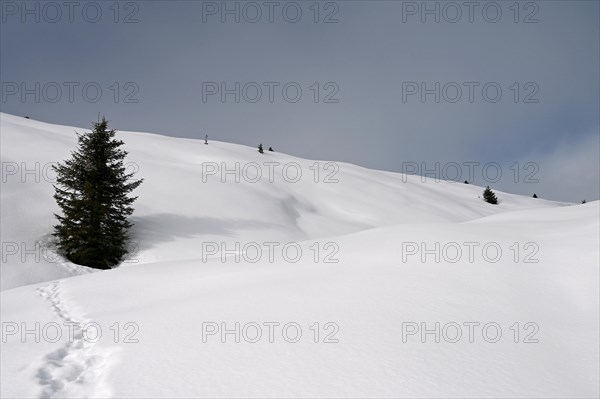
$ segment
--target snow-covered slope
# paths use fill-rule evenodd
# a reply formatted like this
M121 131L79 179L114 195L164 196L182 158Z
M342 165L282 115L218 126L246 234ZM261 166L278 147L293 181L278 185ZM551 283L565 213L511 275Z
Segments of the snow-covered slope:
M235 242L296 241L340 235L386 225L413 223L457 223L511 210L559 206L554 202L501 193L501 207L490 206L479 199L482 187L430 179L425 183L418 177L371 170L344 163L317 162L268 151L261 155L255 148L211 140L208 146L203 141L175 138L145 133L119 132L119 138L125 141L130 169L146 180L135 193L139 198L133 220L135 224L131 258L126 264L201 258L201 241L227 242L231 248ZM67 262L59 262L49 245L56 206L52 197L54 173L49 166L67 158L76 147L75 131L82 132L88 129L52 125L6 114L0 114L1 142L1 160L3 164L1 226L8 254L2 264L2 289L51 280L87 271ZM38 257L25 251L35 249L36 243L43 245ZM262 168L260 180L256 181L256 164ZM226 173L236 169L237 164L240 173Z
M337 166L321 162L318 183L312 161L227 143L178 139L143 133L119 132L144 184L137 191L134 238L139 247L132 259L114 270L93 273L69 263L3 254L1 308L3 327L1 397L285 397L416 397L597 397L599 393L599 202L573 206L498 192L502 204L491 206L480 200L481 187L381 172L341 163L330 184L323 181ZM2 184L2 241L32 244L49 240L55 207L50 182L17 179L10 174ZM76 144L73 129L1 114L2 162L44 164L65 159ZM232 169L237 161L252 178L251 163L263 164L263 178L255 183L203 173L211 162ZM298 164L303 176L296 184L284 180L282 166ZM85 337L80 326L95 321L103 333L97 342ZM210 243L248 250L237 259L233 252L223 259ZM32 328L40 322L40 343L22 334L22 327ZM49 322L61 326L62 338L51 344L52 331ZM271 183L264 162L278 162ZM262 245L263 256L255 261L254 242ZM264 242L275 242L271 260ZM74 322L72 338L67 335L69 322ZM291 166L287 178L294 178L296 166ZM422 336L424 328L435 331Z

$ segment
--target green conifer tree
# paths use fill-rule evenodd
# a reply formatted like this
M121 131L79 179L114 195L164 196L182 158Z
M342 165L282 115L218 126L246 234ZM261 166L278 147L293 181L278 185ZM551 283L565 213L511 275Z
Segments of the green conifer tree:
M491 187L487 186L483 193L483 200L487 202L494 205L498 204L498 200L495 194L490 188Z
M115 138L116 130L107 130L108 124L104 116L101 122L94 123L93 131L78 135L78 149L72 153L72 158L52 167L57 175L54 198L62 211L62 215L55 214L59 223L55 226L53 235L57 238L57 245L67 258L74 263L100 269L108 269L119 263L127 252L126 245L129 238L127 232L132 225L126 218L133 213L132 203L138 198L127 195L141 184L143 180L132 180L134 173L127 173L124 162L127 152L119 148L125 143Z

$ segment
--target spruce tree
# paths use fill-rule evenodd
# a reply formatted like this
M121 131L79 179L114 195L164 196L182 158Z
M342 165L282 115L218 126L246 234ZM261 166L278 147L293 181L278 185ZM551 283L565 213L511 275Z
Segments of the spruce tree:
M54 214L59 223L55 226L53 235L57 238L57 245L67 258L74 263L100 269L108 269L119 263L125 254L128 237L127 231L132 225L126 218L133 213L132 203L138 198L127 195L141 184L143 180L132 180L134 173L126 173L124 162L127 152L119 148L125 143L115 138L116 130L107 130L108 125L104 116L101 122L93 123L93 131L78 135L78 149L73 152L71 158L52 167L57 174L54 197L62 211L63 215Z
M273 152L275 151L271 148L273 147L269 147L268 151Z
M495 194L490 188L491 187L487 186L483 193L483 200L491 204L498 204L498 200Z
M538 198L537 194L535 192L533 195L533 198Z
M260 144L259 144L258 148L258 152L262 154L264 153L263 147L262 143Z

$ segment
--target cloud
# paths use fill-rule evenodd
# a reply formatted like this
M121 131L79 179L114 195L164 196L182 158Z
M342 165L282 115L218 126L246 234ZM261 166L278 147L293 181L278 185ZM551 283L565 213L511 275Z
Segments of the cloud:
M570 135L582 137L578 140L562 141L548 153L542 154L531 154L520 161L522 175L518 187L506 188L506 190L525 194L535 193L542 198L579 202L584 199L588 201L600 199L600 130L598 129L585 135ZM522 166L529 162L535 162L540 170L536 173L539 183L523 183L524 176L531 171L523 171Z

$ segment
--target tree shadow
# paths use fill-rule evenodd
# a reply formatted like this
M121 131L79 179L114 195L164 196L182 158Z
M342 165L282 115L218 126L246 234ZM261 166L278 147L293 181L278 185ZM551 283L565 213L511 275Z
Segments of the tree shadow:
M153 247L158 244L184 238L193 238L210 235L213 236L217 235L233 237L241 230L255 229L282 228L280 225L257 220L213 218L208 217L184 216L178 214L164 213L157 213L144 216L132 217L131 221L134 225L130 231L130 238L137 243L139 249L148 249Z

